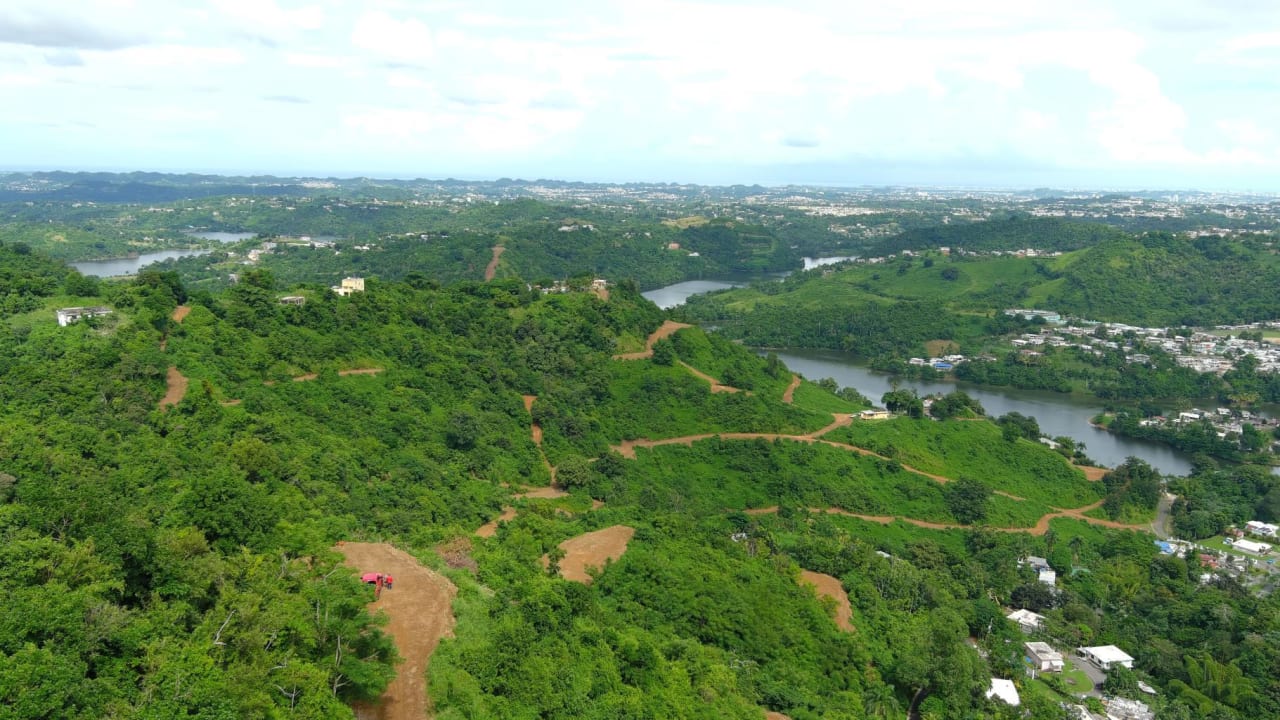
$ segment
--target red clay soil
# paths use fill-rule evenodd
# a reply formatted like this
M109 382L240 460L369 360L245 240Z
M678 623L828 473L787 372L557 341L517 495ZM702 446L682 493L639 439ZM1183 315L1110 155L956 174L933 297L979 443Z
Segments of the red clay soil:
M566 497L570 494L565 491L555 487L540 487L518 493L513 496L517 498L528 499L557 499Z
M523 404L526 411L531 413L534 402L538 399L536 395L522 395Z
M512 520L517 516L517 512L515 508L505 507L500 516L492 521L483 525L474 532L476 536L488 538L493 537L496 533L499 523Z
M845 631L854 631L855 628L852 623L852 612L849 599L839 580L833 576L802 569L800 581L812 585L819 596L832 598L836 603L835 621L838 627Z
M795 391L801 383L801 378L797 375L793 375L790 383L782 397L782 402L786 404L793 404L793 396Z
M484 273L484 280L487 282L493 280L495 276L500 257L506 249L501 245L495 245L492 249L493 254L492 258L486 267Z
M170 366L167 371L167 390L165 396L160 400L159 407L163 410L179 403L184 397L188 387L189 382L187 378L181 374L175 366Z
M357 368L353 369L339 370L336 374L340 376L363 375L375 375L383 371L383 368ZM291 378L295 382L312 381L318 378L318 373L307 373ZM274 384L273 380L263 382L269 385Z
M887 525L896 521L900 521L927 529L943 530L952 529L983 529L1008 533L1025 533L1035 536L1042 536L1047 532L1051 520L1058 518L1069 518L1104 527L1140 531L1149 531L1148 525L1131 525L1090 517L1084 514L1101 506L1102 500L1089 505L1071 509L1054 508L1054 512L1044 514L1033 527L1001 527L971 526L925 521L903 516L880 516L855 513L839 508L809 508L809 512L824 512ZM778 506L750 509L743 511L746 515L757 515L774 514L778 512Z
M1087 480L1093 482L1100 481L1106 474L1110 472L1109 468L1088 466L1075 465L1075 467L1083 472Z
M612 356L614 360L638 360L651 358L653 353L653 346L657 341L668 337L683 328L691 327L690 325L667 320L647 338L645 350L640 352L620 354Z
M560 543L559 547L564 551L565 555L560 562L560 575L568 580L589 584L591 579L587 572L589 567L602 568L608 560L615 560L623 555L635 531L632 527L617 525L605 529L583 534ZM547 556L543 556L542 560L544 567L550 565Z
M390 621L385 630L395 642L404 662L397 667L397 674L377 704L358 704L354 709L359 720L422 720L428 717L431 706L426 691L426 672L432 653L442 637L451 637L454 621L452 604L457 589L448 579L424 567L412 556L389 545L372 543L339 543L336 549L345 556L347 565L361 572L380 572L392 575L395 579L394 588L384 591L371 607L385 612Z
M782 713L771 711L765 712L765 720L791 720L790 717Z
M189 313L191 309L189 306L181 305L175 308L171 316L171 318L174 322L181 323Z
M710 392L715 393L737 393L742 391L738 388L722 384L715 378L691 366L683 361L678 363L696 377L710 383ZM748 391L748 395L753 394Z

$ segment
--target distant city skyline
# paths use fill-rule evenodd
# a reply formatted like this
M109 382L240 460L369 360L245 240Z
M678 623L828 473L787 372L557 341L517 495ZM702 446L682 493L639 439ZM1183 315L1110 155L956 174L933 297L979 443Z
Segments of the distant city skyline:
M65 3L7 0L0 9L0 168L23 170L137 170L353 177L502 178L738 184L885 185L1017 188L1280 191L1280 5L1262 0L1055 3L1002 0L964 4L924 0L903 8L868 2L734 2L677 0L521 3L485 1L200 0L176 4L154 0L83 0Z

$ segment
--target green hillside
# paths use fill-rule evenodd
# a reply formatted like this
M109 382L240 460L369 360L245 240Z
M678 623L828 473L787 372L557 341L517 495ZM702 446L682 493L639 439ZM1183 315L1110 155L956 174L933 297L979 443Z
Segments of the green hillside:
M1106 241L1053 258L927 256L894 258L886 263L845 265L836 270L819 269L793 275L780 282L696 296L677 313L687 320L716 324L724 333L753 345L837 348L868 356L922 354L925 340L942 339L962 343L1008 330L986 318L1012 307L1044 308L1077 317L1150 326L1204 325L1252 322L1280 317L1280 297L1270 290L1280 284L1280 260L1263 241L1233 242L1214 237L1191 239L1160 233L1117 239L1109 232Z
M782 364L697 327L676 330L646 357L620 358L661 327L664 315L626 284L611 288L607 300L587 291L545 295L518 282L367 281L366 291L341 298L315 285L289 285L256 268L225 292L191 292L175 274L150 272L126 283L90 283L35 253L3 244L0 275L13 280L0 319L0 715L7 718L354 717L353 704L375 702L396 672L405 637L383 614L422 587L403 576L379 599L340 558L365 542L421 560L420 575L456 585L457 598L419 615L453 612L458 623L435 651L425 685L439 718L760 718L767 709L795 718L1060 718L1059 697L1029 693L1017 711L984 697L992 676L1027 682L1004 606L1036 607L1049 617L1047 636L1059 645L1115 641L1131 651L1172 712L1208 705L1220 717L1271 717L1280 703L1269 669L1279 663L1280 601L1227 581L1202 586L1186 561L1157 557L1150 536L1086 514L1106 494L1142 499L1153 478L1135 469L1093 485L1046 447L1004 435L987 420L851 422L857 403L793 378ZM565 544L585 533L622 527L633 533L623 553L588 572L589 583L567 580ZM1221 694L1184 672L1184 654L1239 668L1235 695ZM848 596L851 630L840 630L827 600L800 581L802 570L830 574ZM52 310L69 300L110 306L113 314L59 328ZM1060 572L1060 595L1048 594L1018 558L1042 554Z

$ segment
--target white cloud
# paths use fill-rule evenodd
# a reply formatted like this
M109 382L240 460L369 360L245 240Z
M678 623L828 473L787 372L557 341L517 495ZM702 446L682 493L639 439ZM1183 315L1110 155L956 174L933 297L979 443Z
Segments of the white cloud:
M419 62L429 60L433 57L434 44L431 32L427 25L415 18L396 19L381 10L362 14L353 28L350 39L353 46L381 57L402 62Z

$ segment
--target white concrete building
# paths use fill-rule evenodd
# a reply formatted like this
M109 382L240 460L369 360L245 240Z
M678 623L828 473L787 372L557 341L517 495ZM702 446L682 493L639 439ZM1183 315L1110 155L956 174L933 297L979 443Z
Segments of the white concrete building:
M1101 669L1108 670L1115 666L1121 666L1131 669L1133 665L1133 658L1112 644L1103 646L1083 647L1078 649L1080 655L1094 664Z

